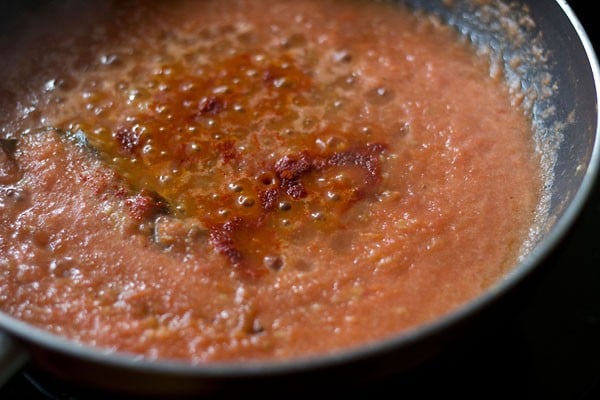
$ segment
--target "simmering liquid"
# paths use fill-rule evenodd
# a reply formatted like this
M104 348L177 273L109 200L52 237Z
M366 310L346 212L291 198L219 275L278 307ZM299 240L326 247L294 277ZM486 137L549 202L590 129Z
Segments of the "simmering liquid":
M201 362L306 357L345 349L399 334L436 319L475 297L501 278L515 263L533 220L541 186L530 121L514 102L501 78L491 73L490 61L477 55L468 42L438 20L386 2L348 1L223 0L219 1L107 2L99 16L79 29L86 34L63 37L47 48L22 90L0 92L18 106L4 124L0 152L0 310L52 332L91 345L158 358L170 358Z

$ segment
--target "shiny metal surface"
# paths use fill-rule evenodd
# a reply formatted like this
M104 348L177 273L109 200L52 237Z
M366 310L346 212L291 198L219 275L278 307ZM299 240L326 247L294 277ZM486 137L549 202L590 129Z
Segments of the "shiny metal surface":
M109 390L144 393L215 393L264 389L265 385L302 389L306 382L331 386L348 384L349 380L364 381L389 373L409 370L428 360L459 337L481 316L489 312L499 300L511 295L535 270L543 266L577 220L596 182L600 160L598 112L599 69L595 53L587 35L569 6L563 1L522 1L517 4L527 6L536 28L525 32L531 40L524 41L524 49L514 48L511 41L502 36L502 29L492 23L468 1L456 1L456 8L445 6L443 2L414 0L410 3L438 13L477 43L489 43L507 63L514 53L530 51L532 41L543 46L548 56L547 61L532 60L530 65L515 72L521 84L536 89L547 72L556 83L558 90L532 102L531 108L541 140L560 141L553 168L549 224L539 228L545 234L518 268L504 281L479 298L443 319L408 334L354 351L318 359L287 362L238 365L229 364L191 367L185 364L143 361L126 355L106 354L93 348L76 346L68 341L30 327L0 313L0 327L11 337L20 339L22 348L35 364L59 377ZM18 7L13 4L2 9L4 18L10 13L19 13ZM549 116L545 111L550 107L556 111ZM1 34L10 34L6 24Z

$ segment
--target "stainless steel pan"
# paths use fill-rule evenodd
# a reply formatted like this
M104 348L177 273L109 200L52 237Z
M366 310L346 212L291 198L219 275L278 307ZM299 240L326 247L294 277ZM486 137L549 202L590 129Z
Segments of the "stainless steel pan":
M494 312L496 304L515 295L522 283L543 266L577 219L594 185L600 162L600 133L598 119L600 72L595 54L586 34L567 3L560 0L483 1L463 0L406 0L410 5L436 14L459 30L476 45L491 48L493 56L504 63L509 81L527 92L525 102L533 117L537 141L542 151L547 170L547 215L538 221L539 236L528 255L505 279L480 296L449 315L409 333L354 350L313 359L237 364L233 363L202 365L145 360L122 354L107 353L92 347L82 346L37 329L0 312L0 382L7 379L26 361L57 378L116 393L148 395L182 395L238 393L253 391L264 394L271 388L300 391L314 387L331 387L364 381L383 374L406 371L425 362L469 329L481 316ZM65 8L76 2L38 1L10 2L0 2L0 35L3 40L9 39L32 10L39 16L56 7ZM552 83L552 90L548 90L548 78ZM521 63L510 62L519 56Z

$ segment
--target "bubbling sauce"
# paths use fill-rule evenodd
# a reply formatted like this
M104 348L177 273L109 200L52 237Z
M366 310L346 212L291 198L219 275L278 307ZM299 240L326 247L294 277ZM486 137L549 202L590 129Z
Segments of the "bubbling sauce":
M83 343L154 358L171 358L194 362L282 359L312 356L353 347L402 333L438 318L482 293L515 265L531 226L540 194L539 162L532 141L531 125L523 110L515 107L505 83L462 37L436 19L387 2L347 1L224 0L219 1L109 2L107 16L83 27L86 34L54 43L22 92L14 93L20 104L12 121L4 124L0 166L0 310L55 333Z

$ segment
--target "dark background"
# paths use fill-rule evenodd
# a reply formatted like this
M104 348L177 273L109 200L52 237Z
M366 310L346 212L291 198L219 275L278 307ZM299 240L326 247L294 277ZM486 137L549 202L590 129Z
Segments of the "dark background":
M454 346L415 371L401 376L392 376L374 384L354 389L343 397L437 398L520 399L574 399L581 400L600 399L600 186L598 182L579 219L561 247L526 284L518 303L512 304L506 313L458 341ZM37 375L31 368L27 367L0 390L0 400L27 399L61 399L90 398L94 396L70 393L69 388L50 383ZM599 3L591 0L572 0L568 2L582 23L596 50L600 53L600 37L596 13L591 8ZM289 393L282 393L281 398L289 398ZM314 395L319 395L319 389L315 387Z

